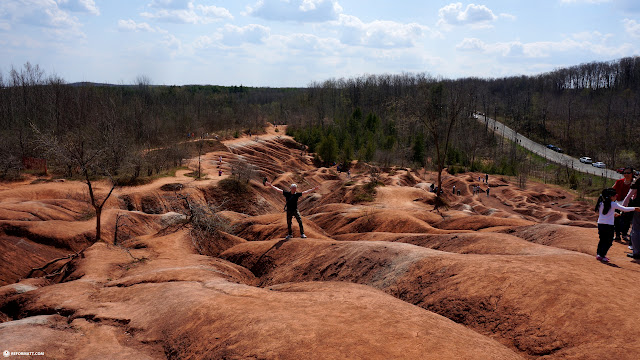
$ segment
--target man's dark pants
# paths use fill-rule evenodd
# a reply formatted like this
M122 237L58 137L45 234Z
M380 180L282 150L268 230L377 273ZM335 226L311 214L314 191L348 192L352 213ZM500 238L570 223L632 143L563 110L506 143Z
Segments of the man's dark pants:
M287 210L287 214L286 216L287 220L288 232L289 235L292 235L292 217L296 218L299 225L300 233L301 235L304 234L303 226L301 216L298 210L292 211Z

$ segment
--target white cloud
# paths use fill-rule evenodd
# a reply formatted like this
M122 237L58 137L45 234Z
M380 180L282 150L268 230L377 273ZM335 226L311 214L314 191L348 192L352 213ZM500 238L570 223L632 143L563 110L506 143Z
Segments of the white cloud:
M283 21L314 22L322 22L336 20L342 11L342 7L338 4L337 0L260 0L253 6L247 7L247 14L268 20Z
M95 0L57 0L58 6L62 9L69 10L75 12L89 13L95 15L100 15L100 12L94 1Z
M190 10L167 10L163 9L158 11L154 13L144 12L140 14L142 16L146 18L166 22L185 24L188 23L195 24L199 23L199 17L194 11Z
M200 36L191 44L194 49L220 48L237 47L247 44L258 45L263 44L270 36L270 28L260 25L252 24L240 27L234 25L227 24L223 28L219 28L215 34Z
M340 15L339 20L331 24L337 25L341 34L340 38L343 44L379 48L400 48L413 47L422 38L426 35L435 36L440 34L432 31L429 27L415 23L404 24L390 21L383 21L377 20L369 23L365 23L355 16L345 15Z
M7 30L11 30L19 25L24 25L43 28L44 32L54 36L67 38L70 37L85 37L81 30L82 25L77 18L59 8L58 3L53 0L32 0L28 1L12 0L3 0L0 4L0 27Z
M457 50L466 51L476 51L483 52L487 49L487 44L481 40L476 38L465 38L462 42L455 46Z
M192 0L153 0L147 5L152 8L171 9L187 9L192 2Z
M196 39L192 44L193 48L198 49L203 49L211 47L216 44L220 42L222 39L222 34L216 34L213 36L201 36Z
M145 23L137 23L133 20L129 19L130 20L119 20L118 23L118 29L121 31L128 31L141 32L139 31L148 32L156 32L156 30L152 28L149 24Z
M222 41L225 45L232 46L240 45L244 43L261 44L269 35L270 29L261 25L252 24L242 27L227 24L222 30Z
M640 24L634 20L628 19L624 19L623 21L625 29L626 32L633 37L640 38Z
M439 20L437 24L444 27L467 25L471 25L477 27L486 27L491 25L488 23L495 21L498 17L488 8L484 5L469 4L464 10L462 3L452 3L440 9L439 10Z
M310 54L321 54L325 55L330 53L332 54L344 48L344 45L341 45L339 40L332 38L323 38L310 34L292 34L287 36L279 35L273 36L270 42L274 45L279 44L289 50L309 55Z
M524 52L524 45L518 41L508 42L499 42L490 44L476 38L466 38L456 46L456 50L471 52L477 52L489 54L495 54L503 56L522 56Z
M171 56L174 57L183 53L184 49L182 41L173 35L168 34L160 41L160 45L164 48L169 50Z
M159 8L154 12L142 12L141 16L151 19L167 22L182 24L205 24L214 22L223 19L234 19L229 11L224 8L214 6L194 5L192 1L185 1L157 0L149 4L150 7Z
M199 10L206 16L211 16L211 17L223 19L224 18L229 19L233 19L233 17L229 11L227 9L215 6L210 6L198 5L197 8Z
M624 44L613 46L608 44L613 35L609 34L602 34L598 32L584 32L575 34L560 41L542 41L526 43L522 43L518 41L506 42L488 43L476 38L466 38L456 46L456 50L471 52L478 52L488 54L493 54L508 57L547 58L554 56L560 56L564 54L578 53L582 54L586 53L590 53L601 56L613 57L624 56L634 49L631 44Z
M508 19L509 20L514 21L518 18L517 17L511 14L505 13L500 13L499 17L502 18Z

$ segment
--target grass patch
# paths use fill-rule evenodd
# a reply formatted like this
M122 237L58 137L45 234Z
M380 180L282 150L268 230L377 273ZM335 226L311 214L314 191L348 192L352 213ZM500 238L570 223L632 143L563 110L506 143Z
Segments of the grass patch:
M384 186L384 184L380 182L370 182L366 184L356 186L353 190L354 202L373 202L377 194L376 186Z
M114 179L116 186L126 187L135 186L145 185L162 178L171 177L175 177L178 170L189 170L189 168L184 166L178 166L159 173L150 176L146 176L134 177L130 175L124 175L116 177ZM83 181L83 178L79 178L75 180Z
M228 193L234 194L238 194L247 192L250 190L250 186L248 182L241 181L232 177L227 178L223 179L218 182L218 187L222 190Z
M549 183L560 186L565 189L577 191L579 199L585 199L591 197L598 197L604 187L611 187L615 181L601 176L584 173L570 167L566 167L550 161L518 145L518 151L525 159L527 169L529 178L545 184Z
M186 175L184 176L195 178L193 179L200 180L205 180L207 176L207 174L203 172L200 173L200 177L197 176L197 171L192 171L184 174Z

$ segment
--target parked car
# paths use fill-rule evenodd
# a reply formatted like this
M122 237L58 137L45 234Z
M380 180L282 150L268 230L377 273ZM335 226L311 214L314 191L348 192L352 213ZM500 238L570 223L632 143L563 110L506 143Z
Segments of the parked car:
M620 174L623 174L626 168L625 167L621 167L621 168L616 169L616 172Z
M546 147L554 151L561 153L563 153L563 150L560 148L554 145L550 144L546 145Z
M605 163L598 161L600 162L596 162L592 163L592 166L599 168L606 168L606 167Z
M592 164L593 160L589 157L581 157L580 160L581 163L590 164Z

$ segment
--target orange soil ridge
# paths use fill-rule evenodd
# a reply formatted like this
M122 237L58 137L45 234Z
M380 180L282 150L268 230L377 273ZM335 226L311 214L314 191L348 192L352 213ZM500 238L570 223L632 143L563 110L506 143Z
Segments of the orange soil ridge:
M204 155L202 162L206 180L195 180L181 172L140 187L118 189L103 214L103 242L92 244L95 226L86 202L86 185L77 182L0 184L0 351L43 351L46 358L65 359L110 358L161 359L243 358L288 359L637 359L640 343L633 334L640 319L632 307L640 297L640 266L626 257L626 245L615 243L610 251L611 265L602 264L593 259L598 237L591 205L556 187L531 183L525 191L501 176L489 176L490 196L470 194L481 174L443 175L449 209L433 211L434 195L426 191L436 174L399 169L383 173L374 202L356 202L356 187L370 180L363 164L352 170L352 180L330 168L316 168L293 140L269 127L266 134L224 142L228 150ZM217 214L231 222L232 230L210 240L204 255L198 254L183 222L184 205L170 184L183 184L179 193L197 204L211 203L228 207ZM308 238L284 240L287 231L281 195L261 185L263 175L281 188L295 181L302 191L319 184L321 189L302 198L299 204ZM246 196L230 196L216 185L229 175L230 164L240 159L253 165L257 173ZM42 271L25 278L31 269L87 248L67 264L66 271L46 278ZM116 217L122 220L118 245L113 245ZM223 175L218 177L217 158L223 157ZM48 273L63 265L63 260L45 269ZM462 192L460 196L450 194L453 185Z

